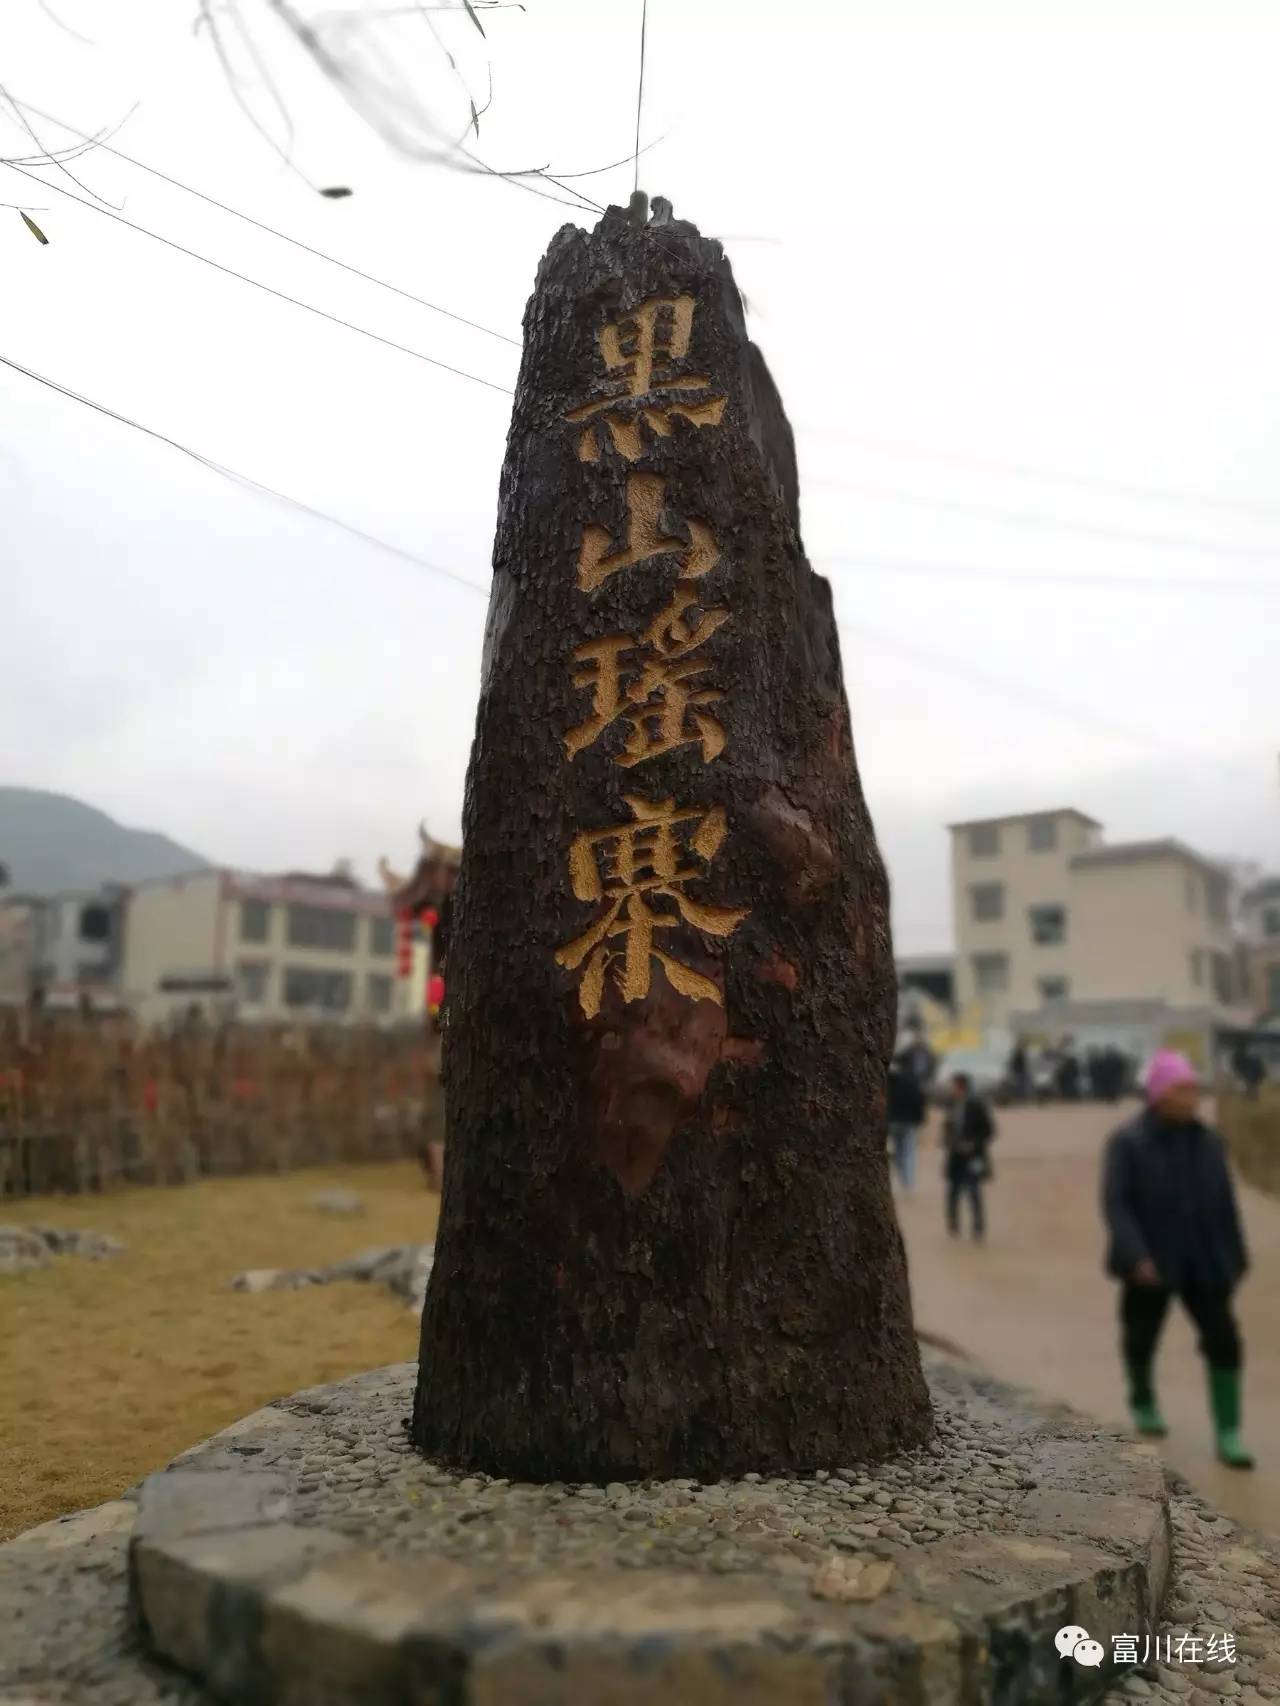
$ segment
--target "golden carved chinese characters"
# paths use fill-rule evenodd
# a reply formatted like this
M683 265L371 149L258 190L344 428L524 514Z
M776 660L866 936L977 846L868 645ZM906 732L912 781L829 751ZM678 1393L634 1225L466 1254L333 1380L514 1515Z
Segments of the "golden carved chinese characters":
M569 410L565 418L574 423L585 422L577 451L583 462L597 462L606 437L627 462L637 462L645 448L641 422L657 437L670 436L672 419L678 415L699 427L720 424L725 409L726 397L710 395L711 383L705 376L675 373L672 366L688 354L696 300L691 295L649 298L632 313L604 326L597 338L606 369L617 381L607 394Z
M578 991L582 1012L591 1019L600 1011L607 972L611 971L625 1002L643 999L650 990L652 960L659 961L672 987L689 998L724 1002L716 984L655 946L655 932L677 928L682 920L707 934L723 938L731 934L749 910L707 905L688 896L685 885L705 875L694 864L682 865L685 848L709 866L728 832L723 808L679 809L673 799L656 802L628 794L626 800L635 822L577 834L570 847L569 860L573 892L580 901L605 904L599 916L583 934L557 951L557 962L570 971L586 965ZM650 903L659 898L672 902L675 910L656 911Z
M616 762L625 768L688 743L699 743L705 764L717 757L727 743L724 728L704 707L724 697L723 690L692 684L708 668L705 660L691 656L729 616L725 607L703 610L690 625L685 614L699 603L690 583L680 582L669 603L638 639L621 633L584 643L574 651L574 661L583 666L573 677L575 685L593 692L592 716L564 735L566 751L571 760L620 719L630 724L631 732Z
M713 530L704 521L688 520L689 541L663 530L662 515L665 505L665 487L660 474L628 473L626 481L627 516L624 547L618 551L609 528L590 522L584 527L578 565L578 587L590 593L615 573L661 555L677 553L681 556L681 574L684 579L700 578L715 568L720 556Z
M621 543L610 528L593 521L584 527L576 574L580 590L591 594L615 573L675 554L680 576L670 600L639 635L618 632L583 642L573 652L573 684L591 695L590 715L563 736L570 762L619 721L630 731L614 762L626 768L693 743L708 765L725 750L726 730L708 708L725 697L722 689L703 681L709 660L696 655L731 613L723 605L703 605L695 585L721 561L718 541L709 523L668 513L663 476L628 467L625 473L626 518ZM692 900L685 886L705 873L681 862L690 852L709 865L728 832L723 807L702 809L626 795L634 823L577 834L568 853L573 894L581 901L604 903L593 924L555 956L563 968L582 971L578 1002L588 1018L599 1013L609 973L627 1003L647 996L656 959L677 994L724 1005L717 984L655 945L655 934L687 924L717 938L730 935L747 913ZM669 438L676 415L700 427L720 424L726 401L704 376L677 372L690 347L696 300L688 295L651 298L598 333L599 347L612 384L605 394L568 411L566 420L582 426L577 452L582 462L598 462L610 442L626 464L636 463L647 449L644 428L656 439Z

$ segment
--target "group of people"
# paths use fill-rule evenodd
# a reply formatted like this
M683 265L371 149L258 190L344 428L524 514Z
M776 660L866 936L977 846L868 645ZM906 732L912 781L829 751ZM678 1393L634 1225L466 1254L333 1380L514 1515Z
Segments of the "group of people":
M1009 1057L1007 1072L1009 1098L1017 1103L1055 1099L1074 1101L1084 1098L1116 1103L1130 1086L1135 1063L1116 1046L1091 1047L1081 1054L1071 1037L1063 1037L1059 1043L1033 1050L1019 1037Z
M1206 1366L1209 1402L1218 1459L1230 1468L1251 1469L1254 1461L1241 1439L1243 1351L1232 1299L1248 1265L1241 1219L1222 1138L1199 1116L1204 1087L1193 1065L1175 1050L1161 1050L1151 1059L1143 1079L1144 1107L1110 1136L1103 1156L1101 1203L1107 1241L1106 1268L1119 1283L1120 1336L1131 1412L1139 1433L1158 1437L1168 1432L1155 1393L1152 1365L1170 1303L1177 1298L1195 1325ZM992 1176L989 1151L997 1131L991 1111L964 1073L954 1073L947 1086L942 1127L947 1228L959 1236L961 1204L968 1202L971 1235L979 1242L985 1236L984 1187ZM904 1189L914 1188L917 1148L933 1078L932 1056L911 1046L894 1057L889 1073L887 1104L890 1147L894 1168Z

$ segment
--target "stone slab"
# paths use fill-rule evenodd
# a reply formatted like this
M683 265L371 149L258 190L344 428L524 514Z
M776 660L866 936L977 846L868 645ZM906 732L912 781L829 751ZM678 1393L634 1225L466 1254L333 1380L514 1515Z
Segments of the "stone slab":
M742 1698L834 1706L954 1706L957 1701L1020 1701L1045 1658L1043 1641L1027 1631L1032 1612L1000 1611L1000 1571L965 1557L979 1592L990 1591L985 1626L996 1656L978 1693L962 1693L982 1651L982 1638L961 1624L914 1573L947 1560L935 1541L888 1544L873 1531L854 1545L894 1554L896 1587L871 1606L846 1606L847 1651L775 1640L718 1651L687 1639L646 1638L617 1680L614 1651L598 1655L581 1621L572 1642L531 1620L516 1623L519 1642L507 1641L497 1607L510 1607L512 1579L491 1542L477 1549L486 1567L408 1550L390 1565L399 1593L413 1563L419 1599L442 1616L453 1603L447 1582L482 1578L470 1620L472 1657L454 1670L437 1622L401 1643L414 1706L461 1700L516 1706L586 1696L594 1705L634 1701L642 1684L666 1706L690 1700L725 1706ZM137 1499L131 1496L39 1526L0 1548L0 1706L211 1706L216 1697L177 1668L147 1656L127 1611L126 1552ZM1188 1706L1220 1698L1254 1706L1280 1699L1280 1548L1217 1513L1175 1480L1168 1493L1173 1535L1171 1575L1160 1633L1163 1642L1231 1629L1239 1646L1235 1663L1121 1666L1105 1690L1107 1706ZM400 1410L413 1371L391 1369L283 1400L251 1415L177 1462L243 1469L247 1456L287 1478L324 1465L307 1441L346 1453L318 1471L353 1508L339 1517L354 1531L377 1474L362 1487L358 1420L396 1440ZM328 1536L309 1518L301 1561L284 1526L224 1529L186 1541L189 1559L219 1559L231 1578L218 1614L223 1632L240 1612L253 1618L253 1600L238 1599L234 1566L276 1577L273 1620L258 1640L223 1640L219 1654L254 1651L276 1668L277 1648L319 1654L313 1611L328 1612L319 1569L342 1548L378 1562L352 1533ZM987 1457L971 1456L965 1485L933 1490L942 1497L997 1488L990 1521L1024 1563L1037 1561L1020 1549L1059 1551L1065 1535L1034 1536L1043 1515L1069 1522L1087 1544L1098 1513L1085 1486L1073 1511L1027 1511L1027 1501L1057 1478L1046 1471L1037 1489L998 1488L1027 1477L1021 1459L1000 1459L997 1433L986 1433ZM1006 1418L1008 1439L1073 1441L1072 1427L1100 1444L1104 1439L1059 1407L1043 1407L969 1369L953 1377L932 1370L934 1390L987 1423ZM294 1669L290 1706L324 1706L333 1654ZM741 1571L722 1577L702 1553L702 1567L680 1571L681 1602L694 1582L710 1591L737 1582L748 1605L753 1587ZM445 1473L410 1459L423 1501L456 1486ZM1103 1629L1107 1612L1077 1586L1071 1615L1085 1627ZM1153 1477L1160 1473L1149 1449L1112 1439L1108 1449ZM682 1488L677 1511L697 1513L717 1490ZM623 1599L646 1575L630 1565L607 1579ZM558 1512L574 1499L585 1511L611 1508L566 1490ZM229 1661L221 1698L236 1698L239 1682ZM867 1470L866 1487L877 1489L892 1469ZM411 1529L422 1508L404 1497L404 1521ZM1093 1590L1099 1600L1113 1580L1100 1568ZM521 1591L515 1599L538 1616L546 1610ZM491 1488L464 1495L478 1505L495 1497ZM808 1561L796 1557L796 1580L807 1582ZM301 1582L313 1575L299 1596L280 1577ZM1050 1595L1045 1627L1060 1613ZM993 1684L1002 1675L1013 1685L998 1695ZM424 1587L416 1568L436 1571Z
M282 1400L144 1484L132 1545L134 1606L153 1652L199 1678L215 1700L366 1706L410 1700L486 1706L742 1706L783 1700L849 1706L970 1700L1066 1701L1098 1694L1113 1678L1059 1659L1052 1638L1062 1623L1080 1623L1108 1646L1112 1633L1153 1633L1170 1560L1164 1479L1153 1457L1060 1411L1039 1413L990 1380L930 1359L938 1442L893 1462L838 1467L808 1478L568 1487L523 1486L454 1471L416 1456L402 1430L415 1372L409 1364ZM869 1604L829 1597L821 1586L862 1560L876 1562L861 1578L881 1585Z

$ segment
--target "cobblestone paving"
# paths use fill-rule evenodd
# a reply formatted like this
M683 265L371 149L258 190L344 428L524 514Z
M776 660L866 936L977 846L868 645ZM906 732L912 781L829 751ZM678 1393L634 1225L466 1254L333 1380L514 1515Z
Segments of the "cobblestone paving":
M1001 1451L977 1404L962 1425L945 1416L936 1445L893 1464L790 1481L749 1480L709 1487L674 1482L646 1488L531 1488L515 1503L528 1513L491 1521L500 1483L436 1469L412 1456L400 1428L411 1371L406 1367L289 1399L281 1406L313 1443L286 1447L278 1466L298 1487L295 1520L306 1521L306 1502L329 1484L328 1521L337 1527L343 1499L353 1531L377 1513L402 1533L406 1552L422 1509L410 1492L441 1505L432 1532L450 1553L506 1570L538 1570L546 1562L585 1566L598 1557L712 1571L760 1568L759 1553L771 1549L783 1569L812 1570L814 1560L850 1544L860 1551L928 1545L932 1537L1003 1529L1028 1477L1028 1457L1016 1440ZM0 1549L0 1704L14 1706L199 1706L198 1690L139 1655L126 1615L127 1547L134 1505L127 1499L37 1529ZM1234 1634L1237 1663L1139 1667L1105 1697L1111 1703L1136 1698L1189 1703L1229 1697L1250 1706L1280 1698L1280 1550L1215 1512L1180 1481L1172 1487L1174 1570L1162 1636ZM227 1453L242 1466L270 1458L272 1430L248 1428L200 1453L206 1461ZM984 1392L984 1379L931 1358L930 1381L945 1412L949 1392ZM382 1420L347 1439L352 1387Z

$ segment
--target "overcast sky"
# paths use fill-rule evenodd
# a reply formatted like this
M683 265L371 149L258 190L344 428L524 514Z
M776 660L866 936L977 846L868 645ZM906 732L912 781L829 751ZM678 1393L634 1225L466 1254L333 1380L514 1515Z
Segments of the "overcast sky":
M1207 851L1280 862L1280 671L1280 249L1273 182L1280 153L1280 15L1272 0L968 0L650 1L641 183L726 244L799 439L805 543L834 586L860 764L893 876L899 949L930 950L949 939L943 824L954 817L1072 803L1101 817L1114 837L1176 833ZM476 593L223 479L172 450L0 367L1 780L72 793L137 826L162 829L216 860L262 868L410 860L416 819L455 838L474 709L507 397L264 295L56 193L84 194L56 170L43 188L0 169L0 199L35 208L47 249L0 208L1 353L207 455L466 578ZM513 338L545 244L573 211L508 185L400 157L348 108L257 0L239 6L291 117L293 160L314 183L351 185L349 201L321 200L245 118L189 0L48 0L4 0L0 52L8 92L89 131L133 112L115 145L240 210ZM430 14L480 100L494 84L478 147L492 165L582 171L623 157L633 140L641 0L528 0L528 9L485 14L486 43L461 11ZM423 354L509 388L519 351L310 258L101 152L68 168L124 217ZM420 18L377 24L374 38L443 127L463 129L468 105ZM289 138L223 9L246 103L282 144ZM575 182L596 200L627 200L630 166ZM0 115L0 153L34 152L10 113ZM340 0L300 9L333 23ZM36 118L42 143L71 140Z

